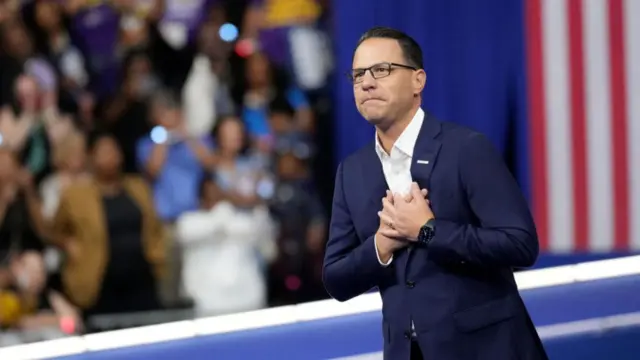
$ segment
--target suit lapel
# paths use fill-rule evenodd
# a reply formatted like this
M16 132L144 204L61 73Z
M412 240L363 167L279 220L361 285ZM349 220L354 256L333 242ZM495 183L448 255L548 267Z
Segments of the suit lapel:
M414 149L410 171L411 172L412 180L418 183L421 189L430 189L430 183L432 171L434 167L442 144L439 135L441 131L441 123L436 119L425 112L425 116ZM403 270L406 276L407 266L413 253L413 243L408 249L408 256L399 258L398 264Z
M411 167L410 169L413 180L417 182L421 188L430 188L431 175L437 159L438 154L442 144L439 135L441 131L441 122L426 113L424 120L414 148Z

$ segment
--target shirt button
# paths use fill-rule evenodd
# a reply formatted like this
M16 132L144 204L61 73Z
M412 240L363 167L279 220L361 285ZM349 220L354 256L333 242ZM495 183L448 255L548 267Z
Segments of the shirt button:
M406 284L407 288L411 289L415 287L415 282L411 281L407 281Z
M411 339L411 331L405 331L404 334L404 338L407 339Z

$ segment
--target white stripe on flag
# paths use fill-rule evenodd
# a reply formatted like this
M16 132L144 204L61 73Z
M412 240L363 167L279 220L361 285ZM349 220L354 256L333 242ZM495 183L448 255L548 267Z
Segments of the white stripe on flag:
M606 0L583 0L584 10L583 32L586 96L585 106L587 142L586 156L588 209L589 249L593 251L610 251L613 246L614 235L613 228L613 190L612 170L613 158L612 153L611 128L610 77L608 16L609 8Z
M551 0L543 0L542 5L543 53L544 83L545 89L545 104L547 161L548 177L548 200L549 246L549 250L556 252L566 252L573 250L573 195L572 188L573 180L571 162L572 155L571 144L571 132L569 108L568 61L568 51L567 10L565 1Z
M626 0L624 4L625 28L626 73L627 85L627 111L629 159L629 173L630 217L629 222L631 227L630 236L630 247L635 250L640 250L640 0Z

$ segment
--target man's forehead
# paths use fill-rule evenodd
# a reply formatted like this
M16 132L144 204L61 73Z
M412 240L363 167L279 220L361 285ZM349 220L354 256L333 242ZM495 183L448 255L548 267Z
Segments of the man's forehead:
M378 38L372 38L366 40L359 45L355 52L353 60L353 68L364 68L383 62L404 63L404 59L401 47L396 40L392 39Z

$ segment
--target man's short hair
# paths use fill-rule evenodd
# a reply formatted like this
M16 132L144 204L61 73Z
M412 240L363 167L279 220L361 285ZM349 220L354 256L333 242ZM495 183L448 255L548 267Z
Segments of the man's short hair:
M388 27L374 27L365 32L359 39L356 49L366 40L373 38L393 39L398 42L402 50L404 58L408 65L421 69L424 67L423 62L423 55L422 50L418 43L413 38L401 31Z

